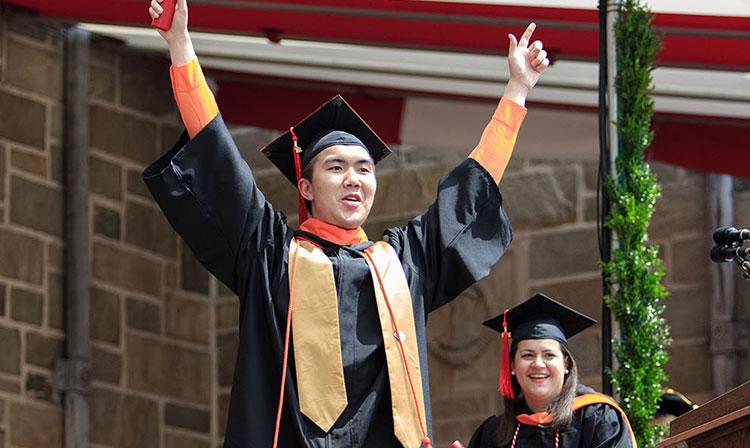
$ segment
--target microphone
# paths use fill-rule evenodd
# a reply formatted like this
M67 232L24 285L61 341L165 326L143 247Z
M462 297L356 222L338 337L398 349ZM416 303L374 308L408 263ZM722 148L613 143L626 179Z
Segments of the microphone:
M750 239L750 230L746 229L738 229L734 227L722 227L713 232L713 238L714 242L718 245L729 245L733 243Z
M712 248L710 252L710 257L712 261L717 263L726 262L731 262L736 257L747 257L750 253L750 248L737 247L729 246L719 246L717 245Z

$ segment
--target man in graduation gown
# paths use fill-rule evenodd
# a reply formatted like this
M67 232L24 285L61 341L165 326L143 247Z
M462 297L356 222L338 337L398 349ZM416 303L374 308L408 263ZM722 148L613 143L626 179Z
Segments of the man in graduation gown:
M310 219L303 219L308 207L300 207L300 230L289 227L283 214L273 209L256 185L251 170L238 151L207 88L187 32L187 3L179 0L171 29L160 32L168 44L173 65L171 72L176 99L187 131L169 152L144 170L144 180L171 224L192 249L201 263L240 297L240 335L224 447L271 447L277 437L279 447L429 447L431 427L425 335L427 313L455 298L464 289L487 275L513 237L497 184L507 164L524 112L525 97L549 62L540 42L529 43L535 25L530 25L519 41L509 35L511 78L495 114L469 157L440 181L436 200L424 215L414 218L405 227L388 229L379 242L369 241L360 227L369 212L375 192L374 164L390 151L339 96L334 98L263 150L299 190L301 203L309 205ZM156 19L163 11L159 0L152 0L150 14Z

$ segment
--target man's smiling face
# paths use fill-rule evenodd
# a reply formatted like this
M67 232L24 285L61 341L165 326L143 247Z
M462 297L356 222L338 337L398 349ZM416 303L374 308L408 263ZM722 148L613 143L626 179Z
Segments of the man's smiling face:
M303 198L311 202L311 217L345 229L356 229L364 223L372 206L377 186L374 171L374 163L368 151L360 146L348 145L335 145L323 150L310 162L313 166L311 179L300 179L299 186Z

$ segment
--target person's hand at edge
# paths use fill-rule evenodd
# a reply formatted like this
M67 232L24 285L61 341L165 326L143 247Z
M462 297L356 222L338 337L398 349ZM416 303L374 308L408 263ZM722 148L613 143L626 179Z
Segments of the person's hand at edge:
M542 42L538 40L529 45L531 38L536 27L536 23L531 23L518 41L513 34L509 34L509 45L508 60L510 71L510 77L503 96L523 106L528 94L538 81L542 72L549 64L547 53L543 48Z
M188 9L186 0L177 0L176 8L172 22L171 27L168 31L157 30L162 37L167 43L169 48L172 65L177 66L186 64L191 60L196 57L191 39L189 35L187 26L188 22ZM154 19L158 18L164 11L161 5L163 0L151 0L149 11L150 16Z

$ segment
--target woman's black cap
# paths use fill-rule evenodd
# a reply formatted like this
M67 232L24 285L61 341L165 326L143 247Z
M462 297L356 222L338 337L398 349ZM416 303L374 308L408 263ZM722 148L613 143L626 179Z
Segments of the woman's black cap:
M508 329L514 342L529 339L554 339L568 347L567 339L596 323L595 320L543 294L539 293L522 303L510 309L505 313L484 322L483 324L501 333L504 331L504 314Z

